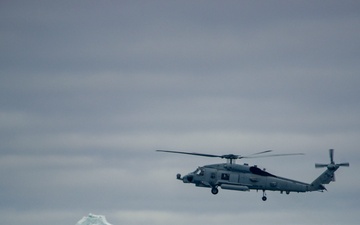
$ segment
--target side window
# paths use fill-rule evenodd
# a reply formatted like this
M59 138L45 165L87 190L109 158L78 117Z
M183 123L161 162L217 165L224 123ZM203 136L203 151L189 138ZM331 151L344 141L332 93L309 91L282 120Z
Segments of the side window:
M215 179L216 177L216 173L214 172L212 173L211 174L211 179Z
M222 173L221 175L221 179L224 180L229 180L230 176L230 175L226 173Z

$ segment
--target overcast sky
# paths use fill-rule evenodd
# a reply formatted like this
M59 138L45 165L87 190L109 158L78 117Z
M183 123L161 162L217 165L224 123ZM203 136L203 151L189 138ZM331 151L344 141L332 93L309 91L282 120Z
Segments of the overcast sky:
M313 225L317 224L350 225L359 224L360 156L360 1L94 1L5 1L0 3L0 216L2 224L31 225L45 224L58 225L72 225L89 213L102 214L114 225L177 225L190 224ZM328 148L335 148L335 162L350 162L351 167L338 169L335 183L327 184L328 192L294 193L287 195L268 191L268 202L261 201L262 192L241 192L221 190L215 197L207 189L181 183L175 179L176 173L187 174L202 165L224 162L216 159L159 153L155 149L165 149L218 154L232 153L245 155L273 148L278 153L305 153L305 156L258 159L239 161L258 165L277 175L311 183L324 169L314 169L314 163L329 163Z

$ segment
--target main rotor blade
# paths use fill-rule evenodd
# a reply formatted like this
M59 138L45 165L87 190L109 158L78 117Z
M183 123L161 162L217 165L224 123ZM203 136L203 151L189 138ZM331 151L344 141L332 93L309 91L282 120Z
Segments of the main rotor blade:
M263 154L270 152L272 152L272 150L268 150L260 152L259 152L244 156L241 156L240 154L239 159L246 158L250 158L251 157L252 159L252 156Z
M166 150L155 150L159 152L173 153L182 154L193 155L197 156L210 157L217 157L221 158L223 156L218 155L206 154L201 153L189 152L176 151Z
M348 163L340 163L336 165L340 166L344 166L349 167L350 164Z
M171 153L182 154L199 156L208 157L215 157L229 159L233 159L252 158L261 158L270 157L285 156L300 155L304 155L303 153L299 153L281 154L263 155L259 155L265 153L272 152L272 150L268 150L256 153L246 156L236 155L232 154L220 155L206 154L202 153L190 152L177 151L167 150L155 150L159 152Z
M303 153L292 153L288 154L276 154L266 155L256 156L258 155L252 156L252 155L241 157L242 158L259 158L272 157L285 156L289 156L302 155L306 155Z

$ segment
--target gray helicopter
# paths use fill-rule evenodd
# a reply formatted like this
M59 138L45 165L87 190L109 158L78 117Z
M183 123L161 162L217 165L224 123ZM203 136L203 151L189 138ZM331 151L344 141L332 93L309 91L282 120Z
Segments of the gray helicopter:
M239 191L262 190L263 192L262 200L266 201L267 199L265 191L277 191L288 194L291 192L304 192L319 191L323 192L326 189L323 184L328 184L332 181L335 181L335 172L339 167L344 166L349 167L349 163L344 163L336 164L333 159L334 149L329 149L330 160L330 164L315 164L316 168L326 167L327 169L317 178L311 183L306 183L290 179L277 176L255 166L250 166L246 163L242 165L235 163L236 159L268 157L298 155L304 155L301 153L261 155L267 153L272 152L272 150L268 150L245 156L231 154L221 155L205 154L201 153L163 150L155 150L161 152L183 154L207 157L216 157L224 159L227 159L227 163L207 165L198 168L193 172L181 177L181 174L177 174L176 178L184 183L192 183L199 187L211 188L211 193L215 195L219 192L218 188Z

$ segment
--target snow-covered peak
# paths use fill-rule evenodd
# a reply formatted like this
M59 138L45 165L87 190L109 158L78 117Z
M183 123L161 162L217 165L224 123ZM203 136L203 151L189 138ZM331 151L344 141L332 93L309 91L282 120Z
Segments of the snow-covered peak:
M89 215L84 217L79 221L75 224L78 225L111 225L111 224L107 222L105 216L101 215L95 215L90 213Z

